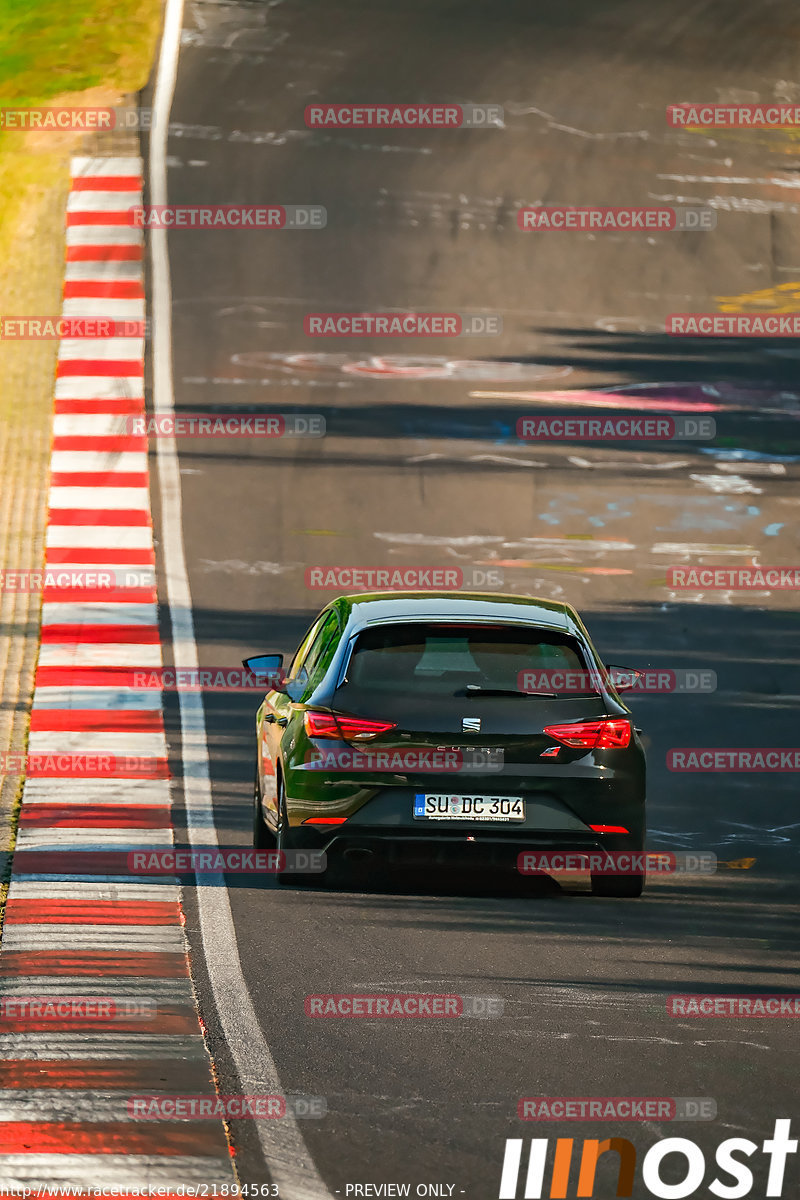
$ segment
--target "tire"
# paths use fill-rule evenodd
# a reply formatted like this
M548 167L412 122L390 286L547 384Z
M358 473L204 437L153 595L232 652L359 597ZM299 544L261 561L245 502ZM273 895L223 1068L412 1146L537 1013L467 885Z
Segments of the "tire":
M591 877L591 890L593 896L612 898L636 898L641 897L646 877L642 874L622 875L592 875Z
M293 842L287 814L283 781L279 776L278 801L278 823L274 846L280 852L289 853L296 848ZM327 879L327 871L311 873L304 871L296 871L286 870L277 872L276 877L278 884L285 886L297 886L312 887L322 884Z
M287 853L291 850L289 826L285 800L285 791L282 778L279 777L277 802L278 814L278 821L275 839L275 846L279 852ZM276 877L278 884L285 886L290 886L298 882L298 875L290 871L278 871Z
M254 784L253 809L253 847L258 850L275 850L276 841L274 836L268 828L263 818L261 803L262 798L258 770L256 765Z

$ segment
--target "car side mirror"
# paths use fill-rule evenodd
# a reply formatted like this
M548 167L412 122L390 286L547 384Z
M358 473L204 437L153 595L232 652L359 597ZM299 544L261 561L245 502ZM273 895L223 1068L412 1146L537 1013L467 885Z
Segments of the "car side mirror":
M270 690L286 693L286 681L283 669L283 654L268 654L253 656L242 661L242 665L255 677L259 684L263 684L265 691Z
M643 677L643 673L641 670L619 666L607 665L605 669L610 683L618 693L629 690L635 687L639 679Z

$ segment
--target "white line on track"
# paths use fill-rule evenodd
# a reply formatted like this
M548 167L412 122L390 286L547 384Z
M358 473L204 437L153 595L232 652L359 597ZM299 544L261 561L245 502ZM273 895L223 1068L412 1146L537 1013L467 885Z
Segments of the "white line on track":
M134 1090L123 1090L110 1093L72 1089L35 1089L0 1091L0 1121L84 1121L88 1122L113 1121L128 1121L134 1118L128 1103L141 1094Z
M65 950L79 951L92 949L125 952L139 950L152 952L181 954L184 949L184 935L181 926L170 927L123 925L57 925L49 923L40 925L7 925L3 934L4 951Z
M131 417L124 415L119 415L100 412L87 414L57 414L54 419L54 437L120 437L132 433ZM117 544L111 541L111 545Z
M116 549L152 549L152 532L149 526L104 525L100 526L59 525L49 524L44 542L47 548L83 548L101 550L107 549L111 545Z
M261 1029L243 975L228 894L224 885L197 889L200 931L209 978L225 1039L245 1092L253 1090L282 1094L277 1069ZM175 668L197 669L199 665L182 531L182 504L179 465L175 441L163 438L156 441L161 508L162 551L171 624ZM218 842L214 819L203 701L200 692L183 691L179 693L181 722L183 783L189 836L191 843L212 846ZM287 1114L281 1122L253 1122L270 1174L283 1200L333 1200L317 1170L294 1117ZM155 118L150 144L150 204L168 204L167 173L167 134L177 74L184 0L167 0L153 105ZM167 230L151 229L154 407L157 414L174 414L172 367L171 292Z
M92 338L86 337L64 338L60 340L58 354L59 362L78 360L82 361L91 360L96 363L106 360L141 360L144 348L144 338L136 336Z
M104 376L66 376L56 379L55 399L81 399L96 400L112 398L144 399L144 383L141 376L124 376L106 375Z
M66 241L67 246L87 245L97 246L116 245L138 245L142 243L142 233L140 229L123 226L102 225L80 226L68 226Z
M55 643L44 643L40 648L38 663L42 666L67 666L79 668L94 666L104 666L150 668L156 668L162 665L161 648L159 644L119 643L110 641L103 643L83 643L79 642Z
M3 980L3 995L37 1000L64 997L70 998L113 997L117 1002L126 1001L135 1002L143 998L160 1000L164 1003L193 1004L193 995L190 981L187 977L171 980L137 980L132 988L130 979L118 978L112 979L100 974L96 976L60 976L55 980L34 976L14 977L12 981ZM35 1095L40 1089L32 1087L31 1094Z
M72 173L74 178L98 178L125 176L136 176L140 175L142 168L141 158L132 156L100 158L93 156L77 156L72 159Z
M96 586L109 586L109 581L100 578L103 574L112 576L114 585L120 588L132 588L155 587L155 567L145 561L138 563L122 563L94 562L87 564L81 560L81 551L77 550L58 551L58 561L46 560L44 570L46 576L54 581L60 586L74 586L78 585L91 586L87 581L96 579ZM91 511L91 506L78 504L55 504L51 498L50 508L84 508ZM146 560L151 552L143 549L140 556L142 560ZM70 579L63 577L65 572L69 573ZM130 489L119 489L123 494Z
M62 304L62 315L72 317L95 317L122 320L128 319L135 320L144 320L146 313L145 301L140 299L84 298L66 298Z
M208 1188L208 1194L213 1196L212 1185L219 1186L218 1195L222 1195L222 1186L231 1187L230 1167L215 1156L160 1156L108 1154L23 1153L19 1154L0 1154L0 1176L5 1190L57 1188L71 1186L77 1196L85 1192L87 1179L91 1179L93 1189L117 1187L122 1194L144 1186L152 1188L160 1186L168 1193L174 1193L179 1186L186 1186L187 1180L201 1179Z
M66 263L65 278L67 282L107 281L117 283L124 281L135 283L140 281L141 264L137 261L125 262L111 261L74 261Z
M77 472L106 472L113 471L127 473L145 473L147 469L147 452L106 450L88 450L84 451L66 450L57 450L52 452L51 467L52 473Z
M51 883L93 883L102 882L110 885L122 883L133 884L149 884L153 876L134 876L129 873L121 875L113 875L83 874L78 871L69 872L62 866L58 874L37 871L32 874L21 871L13 877L20 882ZM171 885L178 886L178 880L174 877L165 877ZM96 847L102 850L106 847Z
M165 736L163 732L84 730L73 731L64 729L38 730L30 733L28 747L30 754L79 754L112 754L165 757L167 753Z
M158 901L176 903L179 899L179 888L162 884L132 885L103 883L89 884L78 884L65 882L40 884L34 881L20 881L15 878L10 884L8 900L43 899L78 899L87 903L108 901L147 902ZM146 980L137 978L133 984L123 978L105 976L102 985L110 987L124 984L138 991L143 987L171 987L174 981L155 978ZM71 988L73 979L78 980L87 978L79 976L73 977L60 976L56 977L35 977L43 993L55 987ZM27 977L14 977L3 981L3 993L24 990L25 984L19 982Z
M103 509L137 509L149 512L150 504L148 487L120 489L111 487L89 486L71 487L67 486L51 486L49 498L51 508Z
M140 192L136 190L125 192L112 190L108 191L98 189L87 191L72 191L68 197L67 212L95 212L99 211L128 212L131 208L138 207L141 202ZM136 228L131 221L131 228Z
M198 1061L206 1066L208 1061L201 1034L189 1035L146 1033L134 1035L128 1032L98 1033L48 1031L39 1033L0 1033L0 1052L7 1060L38 1059L61 1061L71 1059L114 1059L145 1058L184 1059ZM91 1179L99 1167L99 1160L106 1155L94 1155L90 1169L84 1177ZM9 1186L5 1175L0 1170L4 1190Z
M173 846L172 829L141 829L134 827L115 828L111 827L88 827L52 826L38 827L21 826L19 830L16 843L17 850L58 851L67 849L86 852L90 850L149 851Z
M152 626L158 624L157 604L135 602L115 601L44 601L42 608L42 624L120 624L144 626Z
M74 803L74 796L84 797L87 803L102 803L109 802L129 804L140 802L161 807L169 807L171 803L171 793L168 779L126 779L122 785L120 780L107 777L65 779L59 779L59 798L66 797L65 803ZM52 781L38 776L26 779L26 791L30 789L32 799L46 804Z
M100 709L135 710L161 710L162 696L160 689L135 689L131 687L107 688L87 686L51 686L37 684L33 709L83 709L96 710ZM29 791L32 780L26 782L26 804L31 799ZM88 780L81 780L81 787L86 787Z

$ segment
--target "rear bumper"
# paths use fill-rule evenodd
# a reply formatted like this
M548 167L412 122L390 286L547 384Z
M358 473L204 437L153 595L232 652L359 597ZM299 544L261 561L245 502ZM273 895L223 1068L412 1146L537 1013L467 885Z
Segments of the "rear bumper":
M414 858L437 861L462 852L473 859L481 853L491 858L515 859L517 854L530 848L597 851L643 849L645 837L645 800L639 780L617 780L612 784L585 781L561 796L553 790L533 790L500 784L495 789L485 785L473 789L458 787L465 794L522 796L527 811L523 821L505 822L414 819L414 795L419 789L408 786L394 786L363 797L359 807L323 802L313 803L287 800L292 844L299 849L316 849L335 854L360 846L387 861ZM305 824L311 818L347 817L341 824ZM619 826L626 832L596 832L590 825ZM429 792L450 792L450 788L426 787Z
M460 822L458 828L392 828L361 825L326 827L300 826L291 830L291 843L294 848L323 850L331 860L359 861L367 865L410 868L417 866L467 867L478 865L517 872L519 855L529 851L581 852L588 854L604 850L637 851L643 849L641 839L619 835L592 835L503 828L472 827L465 829Z

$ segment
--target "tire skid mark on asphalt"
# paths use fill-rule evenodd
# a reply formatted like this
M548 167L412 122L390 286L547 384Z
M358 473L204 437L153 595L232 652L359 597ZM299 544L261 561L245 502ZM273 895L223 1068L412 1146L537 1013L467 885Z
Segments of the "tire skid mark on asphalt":
M53 776L26 779L0 957L0 1183L5 1187L106 1186L233 1184L234 1177L222 1120L141 1120L128 1115L127 1092L216 1095L189 974L179 888L170 876L155 883L125 873L117 879L104 875L103 857L143 846L172 845L173 837L162 693L140 693L131 677L136 668L162 666L153 570L154 553L145 440L126 433L125 414L144 413L144 339L135 337L100 341L64 338L59 347L45 568L75 571L127 570L152 576L151 584L129 589L47 589L42 607L43 643L37 671L29 752L57 758ZM63 315L145 317L141 235L120 223L127 207L142 200L143 164L139 158L82 158L72 160L73 185L68 204ZM112 756L89 779L88 756ZM129 778L128 757L135 756L143 778ZM42 1007L70 998L68 1013ZM107 1001L98 1016L97 997Z

